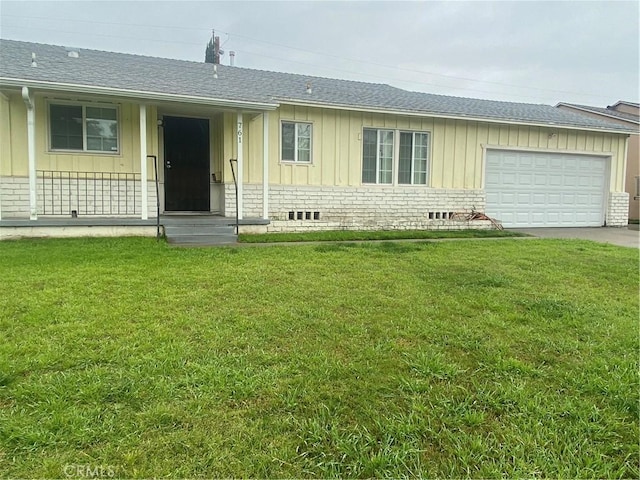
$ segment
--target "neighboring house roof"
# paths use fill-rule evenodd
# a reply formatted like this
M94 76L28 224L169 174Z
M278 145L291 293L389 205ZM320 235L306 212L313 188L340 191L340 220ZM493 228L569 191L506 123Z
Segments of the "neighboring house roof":
M505 121L525 124L561 126L593 130L626 132L631 130L624 126L544 105L505 102L447 96L407 91L387 85L258 70L205 63L83 49L72 49L79 53L78 58L71 58L66 47L0 39L0 86L34 86L60 90L102 93L114 93L137 98L159 98L216 104L235 105L274 110L280 103L289 103L362 110L493 121ZM37 67L32 67L32 53L36 54ZM312 94L307 93L308 82L311 86ZM214 78L215 67L219 78Z
M556 105L557 107L564 106L580 110L591 113L598 114L621 120L632 123L637 125L640 124L640 116L615 110L611 107L606 108L561 102ZM627 102L618 102L614 107L622 103L633 106L634 104Z
M632 102L620 100L610 107L616 109L614 108L620 105L625 105L637 108L640 108L640 104Z

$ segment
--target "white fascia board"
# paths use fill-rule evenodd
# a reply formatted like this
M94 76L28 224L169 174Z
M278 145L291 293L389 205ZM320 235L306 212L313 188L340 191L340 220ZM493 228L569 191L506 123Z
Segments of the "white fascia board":
M275 110L280 105L277 103L267 103L217 99L204 97L133 90L122 89L107 87L72 84L0 77L0 86L20 87L25 86L50 90L55 91L63 91L69 93L76 93L110 95L138 100L169 101L232 108L252 109L261 111L270 110Z
M350 106L338 104L307 102L301 102L279 99L280 104L286 104L290 105L355 111L372 113L389 114L404 116L436 118L482 122L501 124L520 125L553 128L558 128L594 132L623 134L630 135L635 133L626 129L613 129L593 127L586 127L555 123L533 122L470 116L411 111L407 111L379 108Z

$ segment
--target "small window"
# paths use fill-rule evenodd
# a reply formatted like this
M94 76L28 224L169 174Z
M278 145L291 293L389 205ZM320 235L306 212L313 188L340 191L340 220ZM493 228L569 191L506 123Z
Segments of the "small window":
M50 145L52 150L64 150L117 153L119 149L118 138L118 130L117 109L113 107L102 107L78 105L61 105L51 104L49 108L50 132Z
M281 147L281 161L301 163L311 163L312 159L311 151L312 147L312 124L308 123L290 122L282 122Z

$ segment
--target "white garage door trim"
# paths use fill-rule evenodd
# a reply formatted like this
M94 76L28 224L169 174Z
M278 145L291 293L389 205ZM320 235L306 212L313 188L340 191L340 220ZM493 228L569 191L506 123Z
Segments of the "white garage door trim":
M605 221L606 194L608 187L610 157L600 154L571 153L521 149L487 148L485 152L485 165L484 178L486 197L486 214L501 221L505 227L575 227L602 226Z

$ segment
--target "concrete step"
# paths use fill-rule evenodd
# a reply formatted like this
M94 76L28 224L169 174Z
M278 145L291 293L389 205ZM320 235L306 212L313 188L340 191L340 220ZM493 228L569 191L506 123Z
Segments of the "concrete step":
M180 236L167 237L167 242L173 245L196 246L206 246L229 245L237 244L237 236L233 235L178 235Z
M163 226L168 243L173 245L198 246L232 245L237 243L237 235L235 235L235 218L224 217L216 215L181 215L165 215L161 216L160 222ZM270 221L262 219L244 219L239 222L240 224L257 225L268 225Z
M168 225L226 225L235 224L235 219L218 216L204 215L188 215L182 216L166 215L161 217L161 222L164 226Z
M168 237L178 235L231 235L235 233L235 226L215 225L165 225L165 233Z
M225 217L217 215L161 215L160 222L163 226L172 225L220 225L224 226L229 225L235 225L235 217ZM269 225L269 220L258 218L247 218L239 220L239 224L244 225Z

